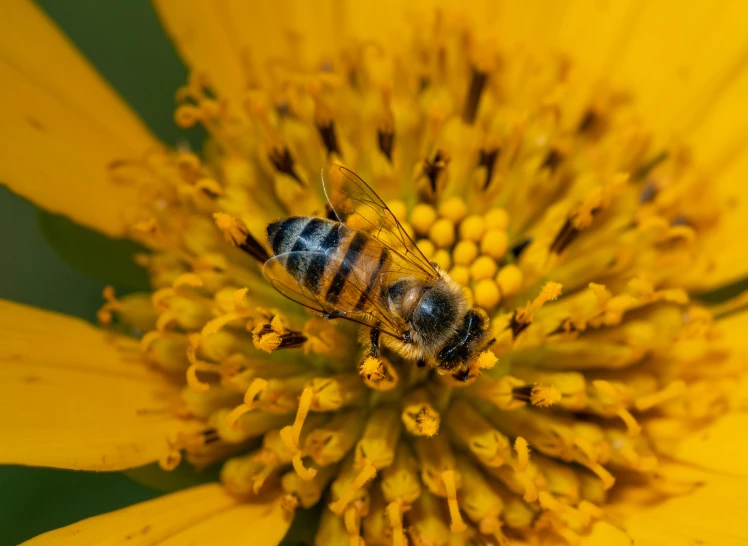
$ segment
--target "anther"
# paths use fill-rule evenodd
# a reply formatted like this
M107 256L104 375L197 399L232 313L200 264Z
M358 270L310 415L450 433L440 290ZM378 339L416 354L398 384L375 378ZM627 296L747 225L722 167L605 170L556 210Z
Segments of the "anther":
M385 375L383 365L381 360L371 356L367 356L359 367L359 373L369 381L377 381L384 379Z
M487 190L491 182L496 162L499 157L501 151L500 148L487 149L489 150L483 149L479 150L479 154L478 167L484 167L486 170L486 177L483 186L483 191Z
M627 434L631 437L638 437L641 433L641 426L636 420L630 412L625 408L622 407L616 410L616 414L624 423L627 429Z
M635 170L632 179L635 180L641 180L647 177L650 172L655 168L666 160L667 160L669 155L667 151L663 150L651 159Z
M464 122L471 125L474 122L482 93L488 78L488 73L479 70L473 67L472 72L472 77L469 89L467 95L462 117Z
M573 224L570 218L567 219L557 234L550 246L550 250L552 253L559 254L564 251L580 232Z
M457 501L457 495L454 470L448 470L441 473L442 479L446 493L451 520L451 530L453 533L457 533L465 531L467 527L462 518Z
M392 152L394 145L395 134L393 130L389 130L377 129L377 137L378 145L379 149L388 160L392 163Z
M257 348L270 353L279 349L296 348L301 346L307 341L307 337L300 332L291 330L285 330L285 333L280 334L273 328L271 323L258 324L252 331L254 335L253 343Z
M284 146L281 148L276 147L270 150L267 157L278 172L285 174L295 180L299 185L303 186L305 185L295 169L295 163L288 148Z
M262 263L269 259L269 255L267 251L250 233L242 221L227 214L218 212L213 215L216 224L222 232L227 240L242 250Z
M519 242L514 245L510 250L515 259L519 259L525 250L529 247L532 242L532 237L526 237Z
M316 126L325 147L329 156L336 154L342 157L338 143L334 121L329 120L325 123L317 121Z
M535 385L531 393L530 401L534 406L541 407L548 407L556 403L561 400L562 396L559 390L553 386Z
M428 179L432 195L435 196L437 192L439 178L442 173L449 163L451 158L444 150L437 150L434 155L433 159L426 158L421 163L422 174Z
M540 167L549 169L550 173L554 173L558 167L564 160L564 155L556 148L551 148L548 152Z

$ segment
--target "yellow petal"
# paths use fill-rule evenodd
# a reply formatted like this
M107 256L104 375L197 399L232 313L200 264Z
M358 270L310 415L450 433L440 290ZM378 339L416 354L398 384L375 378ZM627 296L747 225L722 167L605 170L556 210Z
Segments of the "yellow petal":
M114 160L138 158L158 144L141 122L40 9L26 0L4 1L0 21L0 94L0 182L7 185L14 191L48 210L66 215L78 222L113 236L125 235L127 209L135 204L136 192L134 187L114 184L109 179L107 168Z
M93 517L39 536L23 543L27 545L52 544L56 545L103 544L111 545L126 544L131 546L161 544L177 545L186 544L251 544L259 546L277 546L290 524L277 501L261 504L240 504L226 493L220 484L209 484L175 493L109 513Z
M598 523L591 534L581 542L585 546L635 544L639 546L690 546L695 545L734 546L748 544L748 522L745 517L748 501L748 479L720 475L696 473L685 468L667 468L662 469L675 480L680 480L684 489L693 488L690 492L675 496L656 498L656 493L639 488L622 492L607 510L615 515L615 527L609 523Z
M196 427L197 423L183 421L175 417L173 408L180 392L159 373L146 368L139 358L139 350L135 341L102 331L80 320L0 300L0 414L3 418L0 422L0 463L91 470L117 470L139 466L155 461L168 452L167 439L177 431Z

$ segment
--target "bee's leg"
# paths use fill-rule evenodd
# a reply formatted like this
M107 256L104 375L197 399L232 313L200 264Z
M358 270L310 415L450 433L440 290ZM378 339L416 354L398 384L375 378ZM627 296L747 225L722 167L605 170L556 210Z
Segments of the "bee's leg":
M379 347L380 329L376 326L371 328L370 335L370 343L369 356L373 358L379 358Z

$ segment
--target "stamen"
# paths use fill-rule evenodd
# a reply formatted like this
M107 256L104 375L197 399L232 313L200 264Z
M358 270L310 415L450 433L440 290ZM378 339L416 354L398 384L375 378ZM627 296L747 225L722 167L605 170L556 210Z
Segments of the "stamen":
M367 462L340 498L336 501L330 504L329 507L335 514L342 515L347 505L353 498L357 491L363 487L367 482L375 477L377 471L373 464Z
M604 489L608 490L614 485L615 479L610 472L606 469L599 463L587 463L583 462L581 463L599 477L602 482Z
M564 161L564 155L556 148L550 149L540 167L549 169L550 173L554 173L559 165Z
M562 396L559 390L555 386L535 385L531 392L530 400L533 405L539 407L548 407L556 403L561 400Z
M441 475L446 492L451 520L451 531L454 533L464 532L467 528L467 527L462 518L457 501L457 496L455 480L455 473L453 470L443 471Z
M529 447L527 441L521 436L516 438L514 446L515 450L517 453L517 471L525 471L529 463Z
M393 546L406 546L407 542L404 534L402 521L401 506L400 502L396 501L387 504L386 511L392 530Z
M270 257L267 251L249 232L245 225L242 221L227 214L218 212L213 215L216 224L228 241L262 263L266 262Z
M284 427L280 432L280 436L283 442L290 451L295 452L292 461L294 468L302 479L309 480L313 478L317 472L315 469L304 467L302 461L302 453L299 446L301 431L305 420L309 412L314 394L313 390L308 387L303 390L299 401L299 405L295 420L293 425Z
M172 449L165 455L159 459L158 463L160 468L165 471L171 471L175 469L180 465L182 458L181 452L176 449Z
M370 388L381 392L385 392L393 390L398 385L399 377L397 370L387 358L380 358L382 366L382 375L381 379L374 374L370 380L364 375L364 383Z
M435 435L438 431L440 423L440 416L430 403L427 395L425 389L418 389L409 395L404 404L404 408L401 414L401 419L407 431L411 434L418 436L425 436L430 437Z
M256 377L250 385L244 396L244 402L229 412L226 417L227 423L233 428L238 428L238 419L246 413L254 409L254 401L268 385L268 381Z
M382 129L377 129L377 137L378 145L379 149L388 160L392 163L392 153L394 145L395 136L394 131L390 130L386 131Z
M561 254L576 237L581 231L573 225L571 218L567 218L567 219L557 234L550 246L550 253Z
M677 380L672 382L665 388L657 392L636 399L634 405L638 411L645 411L655 406L671 400L684 394L686 389L686 384L681 380Z
M352 506L345 511L344 518L345 527L350 537L349 544L351 546L364 546L364 542L360 534L360 530L361 520L359 516L359 511Z
M472 70L472 77L464 108L462 117L464 122L471 125L475 120L476 115L482 93L488 78L488 73L473 67Z
M625 408L621 407L616 411L616 415L622 420L627 428L627 434L631 437L638 437L641 433L641 427L631 413Z
M252 331L254 335L253 343L257 348L269 353L279 349L296 348L302 346L307 341L307 337L300 332L291 330L282 330L286 333L280 334L276 331L277 327L273 327L272 323L266 323L264 324L258 324Z

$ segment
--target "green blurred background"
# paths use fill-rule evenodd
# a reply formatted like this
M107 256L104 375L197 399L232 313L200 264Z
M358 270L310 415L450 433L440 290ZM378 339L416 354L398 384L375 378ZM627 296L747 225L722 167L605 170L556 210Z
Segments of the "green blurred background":
M202 136L199 131L184 132L175 127L172 120L174 91L186 80L187 72L165 35L149 2L145 0L38 0L39 4L64 31L97 69L147 123L154 133L166 143L175 144L186 141L198 146ZM77 247L90 254L108 241L49 215L41 215L35 206L0 187L0 251L4 264L0 272L0 297L77 316L93 322L101 300L101 291L105 284L114 282L120 290L133 290L143 279L106 278L108 270L94 263L88 268L72 255L76 267L70 266L71 257L64 247ZM92 516L155 497L160 493L136 483L120 473L89 473L19 467L0 467L0 545L16 544L43 532ZM58 232L50 245L48 233ZM56 250L68 254L67 261ZM122 251L122 245L115 245L115 249ZM32 43L35 36L27 36Z

